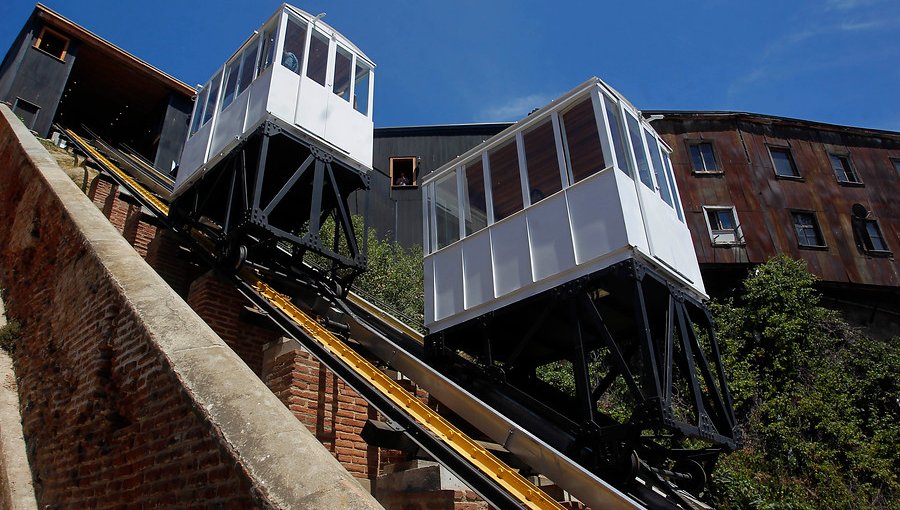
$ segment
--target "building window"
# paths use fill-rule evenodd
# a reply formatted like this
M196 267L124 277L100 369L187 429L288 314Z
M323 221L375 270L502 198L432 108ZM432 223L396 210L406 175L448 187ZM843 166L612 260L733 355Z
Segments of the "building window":
M44 28L35 42L34 47L60 60L65 60L69 43L68 39L55 32L48 29Z
M306 24L289 18L287 24L285 34L281 64L286 68L297 75L301 75L302 61L304 55L307 30ZM274 44L275 32L273 31L267 44L270 44L268 51L274 59ZM268 67L269 63L267 61L264 66Z
M866 251L879 252L888 252L890 251L878 225L877 221L873 219L864 219L863 224L864 228L862 238Z
M698 173L722 173L716 159L712 143L706 142L698 142L696 143L689 143L689 151L691 158L693 172Z
M849 156L843 155L829 154L829 158L834 172L839 183L847 183L860 184L861 182L853 168L850 161Z
M310 45L309 58L307 66L307 77L318 83L319 85L326 86L326 79L328 63L329 41L328 37L314 29L310 41Z
M769 150L776 174L781 177L794 178L800 178L800 176L790 150L789 148L770 147Z
M898 177L900 177L900 158L892 158L891 160Z
M791 213L799 244L801 247L818 248L823 248L826 246L814 212L807 212L795 211Z
M12 109L13 113L22 120L23 124L30 130L34 129L34 126L36 122L40 107L30 102L17 97Z
M417 172L418 170L416 157L390 157L390 169L391 183L393 188L413 187L417 185Z
M738 221L736 212L733 206L704 206L703 208L710 238L713 245L730 245L743 244L744 241L740 225Z

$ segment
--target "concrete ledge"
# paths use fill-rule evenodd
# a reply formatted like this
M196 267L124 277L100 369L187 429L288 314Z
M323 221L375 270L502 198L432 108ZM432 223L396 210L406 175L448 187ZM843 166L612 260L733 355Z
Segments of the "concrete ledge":
M18 395L12 361L5 352L0 351L0 510L38 510L35 497L22 429ZM0 301L0 328L7 324L2 301Z
M6 106L0 106L0 151L22 151L30 162L29 169L0 169L4 171L25 172L17 190L0 190L0 203L12 204L12 195L19 195L15 211L3 210L0 215L13 230L4 246L0 238L4 261L18 253L26 254L34 241L34 224L42 213L32 210L39 196L59 203L63 214L51 221L71 222L76 228L78 239L66 239L66 243L82 244L79 261L70 264L74 269L89 264L100 266L106 281L91 284L115 286L137 320L135 335L147 337L146 347L153 351L164 370L176 379L195 411L208 426L208 431L237 469L248 479L257 504L270 508L336 508L377 509L379 505L225 344L143 260L69 178L59 168L47 152L12 114ZM29 278L20 264L10 275L10 268L0 268L4 285L16 285L16 279ZM17 148L3 140L12 136L18 139ZM82 303L70 303L77 309Z

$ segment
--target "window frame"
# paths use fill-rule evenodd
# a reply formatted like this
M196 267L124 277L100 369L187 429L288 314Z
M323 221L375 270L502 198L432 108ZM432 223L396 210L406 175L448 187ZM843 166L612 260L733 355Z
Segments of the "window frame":
M861 234L863 238L863 249L866 254L876 256L892 256L892 251L888 245L887 240L876 218L861 218ZM874 225L878 232L880 238L885 247L885 249L870 248L869 246L873 245L871 236L867 228L869 224Z
M849 152L838 152L828 151L827 155L832 169L832 173L839 184L845 186L857 187L864 186L855 167L851 159ZM849 173L854 180L841 180L837 175L832 158L836 158L843 163L846 162L846 168L842 165L845 176Z
M724 173L723 167L720 158L716 149L714 141L705 139L689 139L684 141L687 149L687 153L692 174L697 175L723 175ZM715 170L698 169L694 167L694 159L691 152L693 147L698 147L705 144L705 145L709 145L713 156L713 163L717 166ZM701 152L701 157L706 167L706 161L702 157L702 150Z
M896 173L896 177L900 178L900 157L888 157L891 162L893 166Z
M389 171L390 185L391 189L413 189L418 188L418 183L419 157L415 156L391 156L389 159ZM395 184L394 173L394 163L398 160L411 160L413 164L412 171L412 181L410 184L402 185Z
M35 111L31 120L30 125L26 124L22 118L19 119L23 121L23 125L30 130L33 130L41 111L41 106L20 97L16 96L11 107L11 112L19 118L21 114L17 113L23 109L19 105L26 105L34 107Z
M816 212L811 210L789 209L792 225L799 248L803 249L820 250L826 250L829 248L819 221ZM800 234L797 230L797 225L796 218L800 215L808 215L812 218L813 222L812 226L822 244L820 245L811 245L802 243Z
M713 246L742 246L746 244L741 224L734 205L702 205L703 215L710 241ZM716 232L724 232L726 229L714 229L709 218L709 211L730 211L735 227L733 230L733 240L729 241L716 239L722 233L716 234Z
M767 144L767 147L770 158L770 162L773 166L773 171L775 175L776 179L780 179L800 181L805 180L799 170L796 160L793 156L792 149L790 146L780 145L775 145ZM773 151L782 151L786 153L793 169L796 174L794 175L783 175L778 172L778 167L773 156Z
M70 38L63 35L57 31L45 26L41 30L38 36L34 41L33 48L64 63L65 59L68 54L68 50L71 41ZM57 56L41 48L40 45L47 33L49 33L63 40L64 43L61 55Z

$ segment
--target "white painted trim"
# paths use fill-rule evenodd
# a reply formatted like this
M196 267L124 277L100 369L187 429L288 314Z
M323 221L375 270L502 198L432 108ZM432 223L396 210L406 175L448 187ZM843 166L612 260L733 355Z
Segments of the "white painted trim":
M528 179L524 148L524 138L523 131L520 130L516 133L515 140L517 151L517 155L523 208L524 209L531 205Z

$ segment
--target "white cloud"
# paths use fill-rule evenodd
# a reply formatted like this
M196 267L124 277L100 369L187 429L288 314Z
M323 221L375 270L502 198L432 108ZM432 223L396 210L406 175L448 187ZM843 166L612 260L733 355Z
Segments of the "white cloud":
M851 10L861 7L878 3L881 0L826 0L825 10L840 10L844 11Z
M479 116L479 120L492 122L507 121L517 121L524 117L530 112L536 108L542 107L557 97L560 94L542 94L538 93L508 99L502 103L489 107L481 112Z

